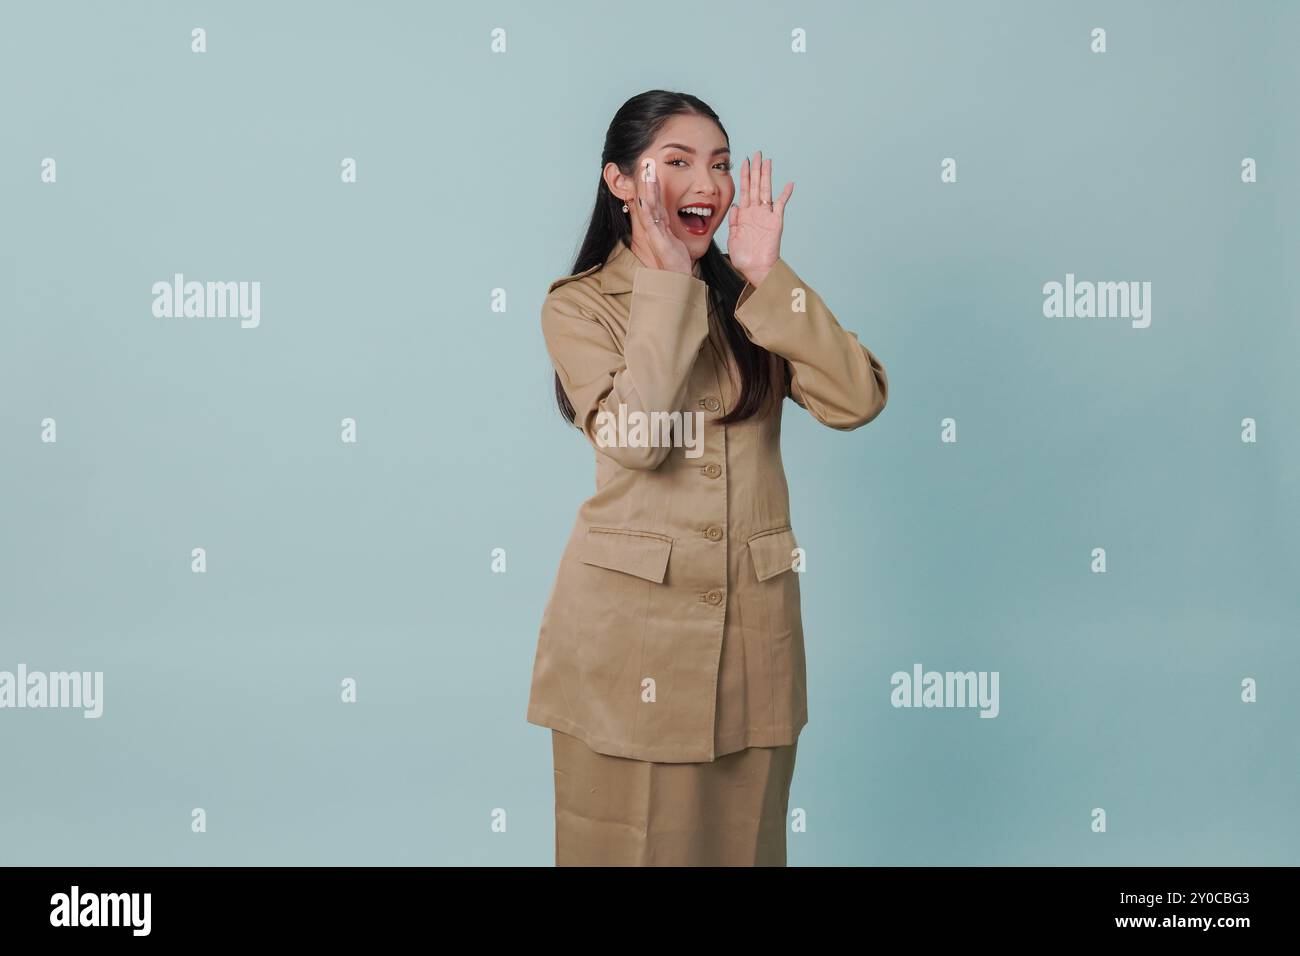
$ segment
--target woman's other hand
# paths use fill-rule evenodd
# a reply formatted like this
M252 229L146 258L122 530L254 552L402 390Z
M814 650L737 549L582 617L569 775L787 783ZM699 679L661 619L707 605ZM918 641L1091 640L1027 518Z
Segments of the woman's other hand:
M739 179L739 203L732 206L729 214L728 251L731 264L756 288L779 258L784 209L793 189L794 183L789 181L775 202L771 201L772 159L763 160L761 150L756 153L752 162L748 157L743 161Z
M686 244L670 230L668 220L669 214L663 208L658 181L655 175L654 159L646 159L635 177L638 218L642 228L640 232L646 243L642 248L636 248L634 232L634 250L643 263L648 267L692 275L693 262Z

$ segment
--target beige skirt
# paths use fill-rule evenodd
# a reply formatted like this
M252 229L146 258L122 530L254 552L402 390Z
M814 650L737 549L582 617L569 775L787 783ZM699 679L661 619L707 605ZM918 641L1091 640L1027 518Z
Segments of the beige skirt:
M555 785L556 866L785 866L787 814L797 743L774 747L751 747L724 755L711 762L687 763L650 762L598 753L573 736L552 729Z

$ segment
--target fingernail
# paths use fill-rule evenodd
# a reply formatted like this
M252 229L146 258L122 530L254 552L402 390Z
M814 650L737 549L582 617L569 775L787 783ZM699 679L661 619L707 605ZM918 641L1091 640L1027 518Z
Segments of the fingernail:
M652 159L647 160L647 182L655 182L655 169L654 160Z

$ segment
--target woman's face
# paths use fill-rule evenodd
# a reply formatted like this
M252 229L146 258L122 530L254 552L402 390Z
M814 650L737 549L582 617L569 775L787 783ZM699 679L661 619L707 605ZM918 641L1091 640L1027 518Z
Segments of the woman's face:
M662 204L670 231L684 242L694 261L707 251L714 235L728 214L735 192L731 171L730 152L723 134L715 122L706 117L692 114L680 114L670 118L664 125L650 148L638 158L634 175L642 176L647 159L653 159ZM706 211L708 215L678 214L687 206ZM640 222L632 215L633 229L640 229ZM634 185L628 182L628 190L635 198Z

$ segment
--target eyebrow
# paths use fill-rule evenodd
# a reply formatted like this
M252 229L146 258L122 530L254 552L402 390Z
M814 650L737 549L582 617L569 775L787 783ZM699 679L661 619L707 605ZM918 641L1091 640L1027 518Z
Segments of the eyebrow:
M675 143L669 143L662 146L661 150L673 149L674 148L681 150L695 156L696 151L692 148L683 144ZM730 153L729 147L720 147L713 150L711 155L726 154Z

